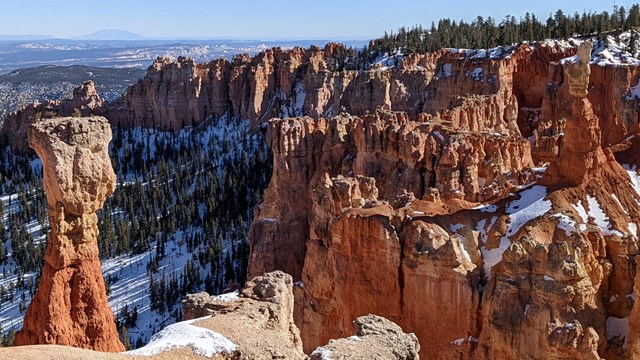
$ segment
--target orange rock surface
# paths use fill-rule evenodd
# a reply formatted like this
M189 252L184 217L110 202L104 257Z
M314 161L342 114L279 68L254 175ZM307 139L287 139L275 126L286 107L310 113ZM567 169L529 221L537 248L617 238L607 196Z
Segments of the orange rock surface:
M26 313L22 330L16 334L14 345L51 344L66 345L102 351L116 352L125 350L118 337L112 312L107 301L106 291L99 258L97 245L98 223L96 211L102 207L104 200L114 191L116 179L108 153L108 145L111 140L111 130L107 119L99 117L81 118L57 118L38 122L29 128L29 143L41 159L44 171L44 185L49 211L50 230L45 258L45 264L37 291Z

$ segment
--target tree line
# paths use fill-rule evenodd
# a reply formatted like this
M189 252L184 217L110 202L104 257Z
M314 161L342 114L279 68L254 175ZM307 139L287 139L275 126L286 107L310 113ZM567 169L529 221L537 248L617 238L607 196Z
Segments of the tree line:
M598 40L609 34L617 38L621 32L635 29L640 26L640 5L635 4L628 8L615 6L612 11L574 13L566 15L561 8L544 20L528 12L518 18L510 14L501 20L490 17L478 16L472 21L443 18L427 27L420 25L409 27L401 27L397 31L385 32L382 37L372 40L362 49L351 48L338 50L334 58L332 66L333 70L364 70L381 57L399 54L406 54L431 52L444 48L485 49L516 44L526 41L542 41L546 39L566 39L572 37L595 36ZM636 53L635 43L639 37L632 31L627 45L631 53Z

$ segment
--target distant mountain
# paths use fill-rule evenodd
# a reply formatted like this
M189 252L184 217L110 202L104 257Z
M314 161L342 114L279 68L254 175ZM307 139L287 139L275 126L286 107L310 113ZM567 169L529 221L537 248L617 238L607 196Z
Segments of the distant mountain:
M124 30L110 29L104 29L93 33L72 38L72 39L83 40L141 40L145 38L138 34L128 31Z

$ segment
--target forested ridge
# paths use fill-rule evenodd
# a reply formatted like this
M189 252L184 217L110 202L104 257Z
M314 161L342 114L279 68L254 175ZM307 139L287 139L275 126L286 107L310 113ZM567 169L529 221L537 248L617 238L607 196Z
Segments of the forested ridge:
M370 68L380 57L432 52L444 48L477 49L486 49L501 46L507 46L529 41L543 41L547 39L567 39L573 37L593 36L597 39L602 39L609 34L616 38L623 32L640 27L640 5L635 4L628 8L613 6L611 11L587 12L568 14L559 9L545 19L528 12L518 17L509 15L502 19L479 16L470 21L445 18L427 25L418 25L411 27L402 27L394 31L385 32L382 37L371 40L368 45L361 49L350 48L336 55L335 70L360 70ZM627 46L630 53L635 54L639 49L635 48L638 37L638 33L632 30Z

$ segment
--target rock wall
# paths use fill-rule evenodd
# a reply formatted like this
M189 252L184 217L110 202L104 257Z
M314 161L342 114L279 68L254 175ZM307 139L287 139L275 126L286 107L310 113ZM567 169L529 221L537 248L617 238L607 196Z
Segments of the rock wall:
M355 331L351 319L370 313L387 317L418 337L422 357L432 359L518 359L522 358L623 359L636 357L637 315L634 289L640 211L636 172L625 170L615 158L635 159L636 140L621 141L634 134L637 121L620 128L620 118L602 111L615 102L609 97L599 98L590 91L602 80L594 66L582 63L588 74L573 76L571 62L549 63L560 49L519 47L508 59L476 61L465 65L440 62L432 68L434 89L424 97L426 114L383 111L361 116L345 115L329 118L272 119L268 124L268 141L274 155L273 177L251 229L251 255L249 272L255 274L279 267L296 279L296 318L307 353L332 338L347 336ZM630 85L600 84L613 96L626 96ZM611 71L633 73L633 68ZM551 79L563 79L557 88ZM526 92L527 80L533 91Z
M117 352L125 350L118 337L112 312L107 301L106 290L102 274L97 245L98 223L96 212L114 189L116 180L108 153L108 145L111 140L111 130L107 119L99 117L82 118L58 118L41 121L29 128L29 143L41 159L44 171L44 187L47 199L50 226L44 266L38 288L26 312L22 330L16 334L14 345L49 344L67 345L103 351Z
M315 118L336 115L344 111L354 115L363 115L380 110L404 111L413 117L422 112L434 114L454 108L459 96L471 94L484 95L497 95L498 115L517 116L516 98L520 97L530 106L537 102L539 108L543 95L535 96L523 90L524 84L541 89L546 82L547 68L539 65L571 55L573 49L558 48L545 44L503 48L499 55L489 59L475 52L442 50L434 53L408 56L400 61L397 67L387 68L378 64L365 71L346 70L338 64L344 61L346 50L343 45L331 43L322 48L312 46L308 49L296 48L291 50L269 49L252 58L246 55L238 55L230 61L219 59L206 64L196 64L188 58L180 58L175 61L160 57L150 66L146 77L129 88L126 95L109 105L107 116L113 124L120 126L141 126L176 130L186 126L200 124L210 116L216 118L226 114L262 123L272 117L309 116ZM514 79L520 84L514 93Z

